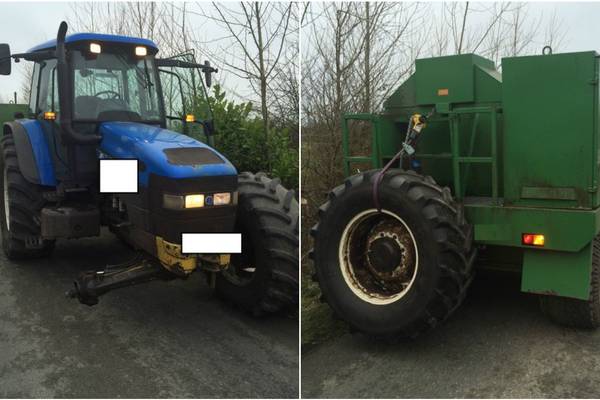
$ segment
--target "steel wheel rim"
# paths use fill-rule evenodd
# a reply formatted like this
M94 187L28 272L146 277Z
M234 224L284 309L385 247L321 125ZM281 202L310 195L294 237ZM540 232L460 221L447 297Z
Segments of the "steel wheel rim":
M4 169L3 178L3 187L4 201L5 217L5 221L8 232L10 229L10 210L8 192L8 172L6 168Z
M357 297L366 302L376 305L386 305L396 302L406 295L412 287L417 276L419 263L419 256L415 238L411 230L403 219L394 213L387 210L378 211L373 208L362 212L353 217L346 226L342 234L338 250L339 265L346 284ZM396 247L402 250L400 265L391 271L381 271L373 268L370 258L372 244L379 239L388 241L385 247ZM366 238L361 235L364 231L369 232ZM387 287L390 282L394 284L392 288ZM394 234L401 237L393 238ZM364 256L357 255L365 252ZM370 230L370 224L374 224ZM381 277L387 277L387 281Z

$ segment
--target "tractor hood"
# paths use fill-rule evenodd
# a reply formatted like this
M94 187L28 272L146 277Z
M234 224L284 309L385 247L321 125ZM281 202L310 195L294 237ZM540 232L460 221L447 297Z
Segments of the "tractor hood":
M139 181L141 185L147 186L149 175L153 174L174 179L214 176L226 176L237 175L236 169L224 156L205 144L185 135L158 127L132 122L104 122L99 126L99 131L102 136L100 151L113 158L136 159L140 161Z

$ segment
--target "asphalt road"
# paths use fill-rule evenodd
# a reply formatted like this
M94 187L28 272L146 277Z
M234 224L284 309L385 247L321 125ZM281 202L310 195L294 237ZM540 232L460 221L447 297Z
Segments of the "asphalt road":
M59 245L51 258L25 262L9 262L0 251L0 397L91 397L100 398L123 397L135 398L160 397L298 397L298 317L284 316L254 319L214 298L200 273L193 275L188 281L155 282L108 293L97 306L89 307L64 297L64 292L70 287L72 279L78 272L109 263L122 262L132 255L130 251L108 233L99 238L65 242Z
M302 356L302 397L415 398L465 397L472 398L572 398L600 398L600 331L574 330L553 325L539 312L537 299L533 296L519 293L519 277L502 274L479 274L464 304L447 323L433 331L412 341L404 341L394 344L378 342L359 334L348 334L313 348Z

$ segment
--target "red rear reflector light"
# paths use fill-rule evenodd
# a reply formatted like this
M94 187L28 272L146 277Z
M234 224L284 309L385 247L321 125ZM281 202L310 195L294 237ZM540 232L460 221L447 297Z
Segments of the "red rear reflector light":
M544 247L545 243L545 236L540 234L532 234L524 233L526 234L522 234L522 243L523 245Z

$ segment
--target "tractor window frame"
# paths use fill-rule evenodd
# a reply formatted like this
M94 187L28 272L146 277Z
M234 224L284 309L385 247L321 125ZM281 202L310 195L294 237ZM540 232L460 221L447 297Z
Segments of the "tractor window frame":
M174 94L174 97L180 98L181 110L182 112L180 116L174 115L170 115L176 113L170 113L175 110L172 103L169 104L169 114L167 111L165 96L165 88L161 77L161 84L163 101L165 104L165 116L168 120L169 118L176 119L181 119L185 123L186 108L184 98L184 92L182 83L181 78L178 74L172 71L159 68L158 70L159 74L166 74L172 77L176 77L178 88L177 94Z
M164 74L176 77L180 91L180 95L173 97L178 97L181 108L180 112L181 116L167 114L167 108L171 111L176 111L171 103L168 108L167 106L167 98L164 93L165 89L162 78L160 78L165 113L168 128L193 137L211 145L214 132L210 127L214 120L214 114L210 100L208 87L207 87L203 78L203 71L196 62L194 51L162 59L163 60L178 60L188 64L184 66L179 66L159 65L158 69L159 75ZM195 118L195 122L190 123L186 122L185 118L186 114L192 114ZM170 127L168 123L181 120L181 127Z
M38 86L36 104L36 110L35 114L38 115L46 111L60 112L59 107L57 89L58 91L57 78L56 70L57 66L57 59L50 59L40 63L38 81ZM54 100L54 109L51 109L50 104L52 102L49 96L52 96ZM52 78L54 79L54 83L52 82Z
M29 101L29 107L31 114L36 116L39 114L37 102L39 89L40 79L40 62L34 62L33 67L30 84Z

